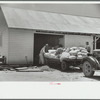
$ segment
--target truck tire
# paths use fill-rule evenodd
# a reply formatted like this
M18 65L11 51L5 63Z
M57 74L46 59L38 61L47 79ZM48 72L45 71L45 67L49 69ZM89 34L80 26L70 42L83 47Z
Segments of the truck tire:
M84 61L83 66L83 72L86 77L92 77L94 74L93 66L90 61L86 61L88 60Z
M66 71L70 68L69 67L66 61L62 61L61 66L61 71Z

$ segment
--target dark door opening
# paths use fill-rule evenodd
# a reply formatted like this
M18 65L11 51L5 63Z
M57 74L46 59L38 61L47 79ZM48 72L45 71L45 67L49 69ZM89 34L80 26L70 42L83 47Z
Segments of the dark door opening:
M38 65L39 63L39 54L41 49L45 44L49 44L50 47L53 47L59 44L65 45L64 44L63 42L64 40L63 36L64 37L63 35L55 35L41 34L35 34L34 37L34 65Z
M99 38L96 43L96 49L100 49L100 38Z

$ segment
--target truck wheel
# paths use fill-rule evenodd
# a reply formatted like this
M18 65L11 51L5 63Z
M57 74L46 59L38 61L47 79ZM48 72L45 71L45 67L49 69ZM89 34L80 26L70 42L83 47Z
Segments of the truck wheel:
M86 77L92 77L94 74L93 68L91 63L89 61L85 61L83 64L83 72Z
M62 61L61 66L61 70L64 71L68 70L69 68L69 67L66 62L67 61Z

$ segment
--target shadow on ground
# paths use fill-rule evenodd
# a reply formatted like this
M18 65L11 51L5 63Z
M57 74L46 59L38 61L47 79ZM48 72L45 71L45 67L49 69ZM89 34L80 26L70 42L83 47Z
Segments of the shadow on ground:
M71 67L67 70L62 72L68 73L72 73L74 72L78 73L82 73L82 70L78 67ZM59 67L51 67L50 65L50 68L54 68L53 69L61 71L61 68Z
M82 73L82 70L74 68L69 68L69 70L65 72L70 73L76 72L77 73Z
M31 66L33 67L27 67L19 68L15 68L14 71L19 72L38 72L49 71L47 72L51 71L49 72L54 71L61 71L61 67L60 69L57 65L56 67L52 66L52 68L50 65L50 67L46 65L38 67ZM71 67L67 70L63 72L66 73L82 73L82 69L81 71L78 67Z

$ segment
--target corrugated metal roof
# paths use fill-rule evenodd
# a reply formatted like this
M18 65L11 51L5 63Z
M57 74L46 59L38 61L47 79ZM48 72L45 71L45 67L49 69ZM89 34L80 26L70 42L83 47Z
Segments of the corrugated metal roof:
M28 10L21 9L15 8L13 8L1 6L3 12L9 28L22 28L27 29L44 30L53 31L70 32L87 33L100 34L100 19L98 18L93 18L77 16L68 15L64 14L52 13L48 12L44 12Z

